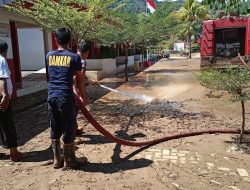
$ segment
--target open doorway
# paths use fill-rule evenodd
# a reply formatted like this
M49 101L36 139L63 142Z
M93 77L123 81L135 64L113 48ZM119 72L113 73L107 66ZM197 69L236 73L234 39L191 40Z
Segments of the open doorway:
M237 57L238 53L239 53L242 55L246 54L245 53L245 42L246 32L246 28L229 28L225 29L216 29L215 32L215 56L217 57L228 58L232 58Z

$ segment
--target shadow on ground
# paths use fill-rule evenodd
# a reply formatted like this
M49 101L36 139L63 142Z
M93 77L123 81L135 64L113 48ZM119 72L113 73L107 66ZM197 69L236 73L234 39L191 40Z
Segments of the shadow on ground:
M18 144L21 146L30 140L46 130L49 129L49 123L47 117L47 106L46 102L47 96L47 91L42 91L34 94L29 95L19 98L13 102L14 106L14 115L15 123L18 135ZM88 86L87 89L87 95L90 99L91 103L97 100L108 93L109 91L100 87L92 87ZM124 83L122 82L109 82L111 83L106 82L105 85L112 88L116 88ZM0 137L0 145L2 144L2 140ZM47 138L49 139L49 135Z
M236 145L236 151L242 151L247 154L250 154L250 135L244 135L243 140L241 144L239 144L240 139L240 135L236 135L238 136L234 136L230 139L233 139L230 141L226 141L227 144Z
M113 163L90 163L85 167L82 170L85 172L91 172L95 173L97 172L104 173L108 174L115 173L128 170L137 169L138 169L149 166L150 165L153 163L151 160L145 159L138 159L134 160L124 160L117 164Z

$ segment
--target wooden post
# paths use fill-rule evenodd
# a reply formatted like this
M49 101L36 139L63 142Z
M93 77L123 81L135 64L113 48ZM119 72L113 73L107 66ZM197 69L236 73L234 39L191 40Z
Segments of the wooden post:
M128 47L130 47L126 44L125 50L126 52L125 65L125 72L126 78L126 82L128 82Z

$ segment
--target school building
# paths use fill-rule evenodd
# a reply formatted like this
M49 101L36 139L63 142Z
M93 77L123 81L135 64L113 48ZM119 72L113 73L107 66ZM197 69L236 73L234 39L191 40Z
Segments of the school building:
M16 92L18 86L18 92L22 91L22 75L23 71L37 71L46 68L45 61L45 56L48 51L58 48L57 47L54 34L46 32L41 28L32 20L22 15L4 10L1 6L4 3L14 2L10 0L0 1L0 38L8 43L9 47L7 60L10 68L11 69L14 92L13 98L17 96ZM96 42L91 42L90 45L91 46L88 61L87 70L92 71L87 73L93 74L96 80L102 79L108 76L112 76L124 72L125 56L124 54L125 50L123 45L117 45L115 44L109 47L105 47ZM129 60L128 67L133 67L135 61L142 60L141 56L135 56L131 55L128 59ZM74 51L76 51L76 44L71 44L70 48ZM31 84L24 84L23 86L29 87ZM28 2L27 6L32 6L32 3ZM19 93L20 94L22 95L26 93ZM44 86L48 84L43 84Z
M16 85L21 86L22 82L22 71L36 71L45 68L45 55L48 51L53 49L57 49L56 40L55 42L54 34L45 32L43 29L36 25L36 23L30 19L19 14L7 11L0 7L0 38L8 43L9 47L7 60L12 74L12 78L14 90L16 93ZM100 53L100 47L97 43L91 42L91 49L89 59ZM76 51L76 46L72 44L72 49ZM14 98L16 95L14 92Z

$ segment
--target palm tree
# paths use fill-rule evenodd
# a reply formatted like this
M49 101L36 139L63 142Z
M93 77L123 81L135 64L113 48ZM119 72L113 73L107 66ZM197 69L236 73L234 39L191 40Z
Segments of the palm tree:
M184 21L184 24L183 24L181 33L188 37L189 49L189 57L191 60L191 51L192 47L191 40L192 35L195 35L197 30L196 30L199 25L201 25L201 24L203 20L208 18L208 8L206 5L202 5L198 2L194 0L185 0L184 3L184 5L176 12L176 16L178 20Z

